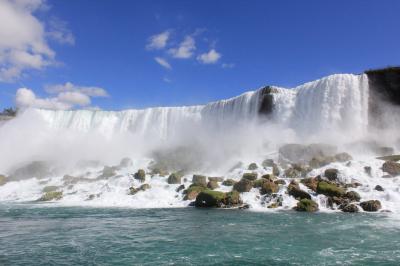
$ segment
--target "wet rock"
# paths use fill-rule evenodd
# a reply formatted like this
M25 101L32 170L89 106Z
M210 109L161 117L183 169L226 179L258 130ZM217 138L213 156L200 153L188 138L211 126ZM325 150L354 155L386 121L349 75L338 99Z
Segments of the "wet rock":
M142 185L138 188L132 187L129 188L129 193L130 195L134 195L141 191L145 191L151 188L152 187L148 184L144 184Z
M224 181L224 178L222 177L208 177L208 179L209 181L222 182Z
M238 182L232 179L226 179L228 180L224 180L222 183L222 185L227 186L233 186Z
M360 203L360 205L364 211L371 212L375 212L382 208L379 200L368 200L370 201L365 201Z
M302 199L296 204L298 205L294 208L296 211L309 212L314 212L318 211L318 205L315 201L308 199Z
M400 155L390 155L388 156L378 157L376 158L382 160L386 161L390 161L395 162L400 161Z
M218 182L216 181L209 181L207 184L207 188L211 189L212 190L217 189L215 188L219 188Z
M168 170L158 167L152 167L151 174L152 176L157 175L161 176L162 177L168 176L169 174ZM180 172L176 172L173 174L177 174Z
M181 184L181 182L182 176L180 174L176 173L172 173L168 178L167 180L168 184Z
M353 183L345 184L344 187L347 188L356 188L360 186L362 186L362 184L357 182L351 182Z
M268 180L273 181L276 179L274 175L270 174L264 174L266 175L262 175L261 178L264 179Z
M355 213L359 211L357 206L354 204L348 204L346 205L342 208L343 213L344 212L353 213Z
M243 210L251 208L250 207L250 205L248 204L244 204L238 207L240 208L238 209Z
M316 156L318 157L313 157L309 162L309 166L314 169L322 167L327 165L331 163L336 161L335 157L331 156Z
M133 166L133 162L130 158L126 157L127 158L123 158L120 163L119 166L120 168L124 168L131 167Z
M288 194L292 196L297 199L311 199L311 195L305 191L300 189L299 185L297 183L291 182L293 183L290 183L287 190L288 190Z
M184 186L183 184L179 186L176 190L176 192L179 192L185 189L185 184Z
M395 176L400 175L400 163L398 163L390 161L387 161L383 164L382 169L382 170L392 176Z
M324 175L328 180L333 181L337 181L339 172L337 169L331 168L330 169L326 169L324 173Z
M286 185L286 181L282 179L276 179L278 180L274 180L273 182L278 185Z
M139 169L134 175L134 177L135 179L141 181L139 182L144 182L146 177L146 174L144 170L143 169Z
M195 185L199 186L203 186L206 187L207 184L207 180L206 176L200 175L193 175L192 179L192 183Z
M336 160L336 161L340 162L344 162L349 161L353 159L351 155L345 152L341 152L343 153L339 153L334 156L334 157Z
M258 174L256 173L244 173L242 177L242 179L246 179L252 181L256 180L258 176Z
M279 176L280 174L280 170L277 164L275 164L271 167L273 167L273 175L275 176Z
M253 187L256 188L261 188L264 183L266 182L270 182L270 180L268 179L260 178L262 179L258 179L253 182Z
M46 192L42 197L37 200L40 201L47 201L58 200L62 199L63 195L63 192L59 191L52 191L50 192Z
M227 193L216 191L208 190L208 189L199 193L196 198L195 205L197 207L232 207L237 205L242 202L241 201L239 193L235 191Z
M254 170L258 169L258 167L256 163L252 163L248 166L248 170Z
M261 188L260 190L260 194L262 195L276 193L279 191L279 186L273 182L269 181L263 183Z
M102 173L100 177L101 178L107 178L117 175L117 167L111 166L112 167L106 166L105 165L102 171Z
M343 197L345 193L346 193L344 188L340 187L335 184L329 183L325 181L320 181L322 182L318 182L317 189L317 193L327 195L325 196L330 196Z
M262 162L262 166L265 167L273 167L275 164L273 160L271 159L266 159Z
M233 190L235 190L241 193L242 192L249 192L253 186L253 182L247 179L243 179L243 177L239 182L235 183L233 187Z
M291 168L286 169L284 173L287 178L298 178L305 177L312 169L309 167L303 164L293 164Z
M280 161L288 161L294 163L308 163L312 158L316 157L320 157L332 155L335 153L337 148L334 146L326 144L312 144L308 145L294 144L286 144L279 149L279 155Z
M343 196L346 198L352 201L360 201L361 197L360 196L357 192L354 191L350 191L348 192Z
M144 184L140 186L139 188L140 189L138 190L145 191L151 188L152 187L148 184Z
M319 182L317 178L305 178L300 181L302 183L310 189L314 191L317 191L318 182Z
M56 186L46 186L42 189L42 193L43 192L45 193L50 192L56 191L60 188Z
M364 169L365 173L366 173L370 176L371 176L372 170L373 169L369 166L365 166Z
M7 177L4 175L0 175L0 186L1 186L7 183Z
M184 200L194 200L200 192L201 192L207 189L203 186L199 186L195 185L192 184L189 188L184 191L185 197L184 195Z
M376 185L374 189L377 191L382 191L380 192L384 191L383 187L379 185Z
M9 179L14 181L15 180L21 180L34 177L39 178L44 178L49 177L53 175L53 172L49 164L49 163L42 161L35 161L33 162L28 164L22 167L17 169L10 175Z

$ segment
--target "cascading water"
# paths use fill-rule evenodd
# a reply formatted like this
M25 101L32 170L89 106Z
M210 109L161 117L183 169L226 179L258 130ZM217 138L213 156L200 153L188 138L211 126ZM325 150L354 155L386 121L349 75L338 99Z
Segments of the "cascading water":
M158 175L146 177L152 188L132 196L126 190L131 186L139 186L138 181L131 178L130 174L142 167L149 172L149 164L159 150L173 150L179 146L192 151L184 154L179 160L196 161L194 168L190 169L186 178L190 180L191 170L210 175L219 175L238 180L246 169L246 164L255 161L259 164L265 157L277 159L277 150L284 143L300 143L323 142L336 145L341 148L352 142L365 140L369 135L369 96L368 77L363 75L339 74L330 76L290 89L271 87L272 102L271 113L266 116L261 109L266 91L262 89L246 93L234 98L197 106L151 108L140 110L110 111L90 111L86 110L60 111L30 109L20 113L18 117L0 126L0 146L4 152L0 153L0 173L12 176L16 169L31 161L49 161L55 170L45 177L35 176L11 181L0 187L0 200L24 201L38 199L44 186L55 186L63 190L64 196L60 203L82 205L110 205L138 207L154 207L187 206L188 202L183 200L183 195L176 192L176 186L166 184L166 178ZM364 199L379 198L385 206L395 211L400 207L392 201L399 198L398 179L377 181L370 178L383 175L380 161L373 159L369 161L352 161L352 167L337 162L314 170L309 175L318 175L328 167L336 167L342 174L340 179L356 179L369 185L356 189ZM99 179L104 165L117 164L125 155L133 159L133 165L115 168L113 177ZM257 196L258 190L254 189L243 194L243 199L255 209L266 209ZM287 187L283 186L279 193L285 199L282 208L294 206L297 201L285 193ZM75 166L83 160L96 160L100 163L84 168ZM379 194L370 187L379 183L388 187L387 192ZM64 174L70 174L80 180L72 185L65 182ZM259 168L255 170L260 175L272 172L271 167ZM228 170L239 161L245 163L233 170ZM372 167L372 171L368 174L362 169L366 166ZM221 186L220 191L229 191L231 187ZM321 203L326 199L316 196ZM191 181L186 181L185 186L189 185Z

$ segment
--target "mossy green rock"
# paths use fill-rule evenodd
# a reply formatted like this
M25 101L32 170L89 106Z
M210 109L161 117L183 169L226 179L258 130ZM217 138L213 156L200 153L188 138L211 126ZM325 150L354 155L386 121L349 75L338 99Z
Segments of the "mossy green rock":
M207 179L206 176L200 175L193 175L192 181L193 185L201 186L206 187L207 183Z
M167 182L169 183L167 184L181 184L181 180L182 176L176 173L172 173L168 178Z
M46 192L42 197L37 200L42 201L47 201L58 200L62 199L63 195L63 192L59 191L52 191L50 192Z
M237 205L241 203L240 194L236 191L234 191L226 193L218 191L214 191L207 189L198 194L196 198L195 205L197 207L232 207Z
M194 200L200 192L201 192L207 189L203 186L201 186L191 185L189 188L184 191L185 197L184 195L184 200Z
M327 196L335 196L340 197L344 196L346 192L345 189L334 184L329 183L324 181L322 181L318 183L317 188L317 193L326 195Z
M145 180L146 174L144 170L143 169L139 169L134 175L134 178L142 182L146 181Z
M258 174L256 173L244 173L242 177L242 179L246 179L252 181L256 180L258 176Z
M301 199L297 204L297 205L295 208L296 211L310 212L314 212L318 211L318 205L315 201L308 199Z

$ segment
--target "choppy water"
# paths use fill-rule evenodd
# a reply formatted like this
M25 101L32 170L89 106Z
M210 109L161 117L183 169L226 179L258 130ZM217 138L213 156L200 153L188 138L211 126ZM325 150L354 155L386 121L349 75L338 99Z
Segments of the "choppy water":
M338 265L398 265L400 261L400 221L388 214L299 213L290 211L274 213L263 213L235 210L222 210L185 208L175 209L141 209L62 207L48 207L37 204L1 204L0 209L0 265L155 265Z

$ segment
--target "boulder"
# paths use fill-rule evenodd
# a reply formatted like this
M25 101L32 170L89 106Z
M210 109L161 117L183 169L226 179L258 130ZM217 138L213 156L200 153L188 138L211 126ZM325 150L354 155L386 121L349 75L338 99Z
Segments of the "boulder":
M371 166L365 166L364 169L365 173L366 173L370 176L371 176L372 170Z
M258 179L253 182L253 187L256 188L261 188L264 183L266 182L270 182L270 180L262 178L260 179Z
M203 186L197 186L192 184L189 188L184 191L185 197L184 195L184 200L194 200L197 196L198 194L207 189Z
M207 188L211 189L212 190L217 189L215 188L219 188L218 182L216 181L209 181L207 184Z
M254 170L258 169L258 167L256 163L252 163L248 166L248 170Z
M346 192L344 188L340 187L335 184L329 183L325 181L322 181L318 183L317 188L317 193L327 195L325 196L330 196L343 197Z
M148 184L144 184L142 185L138 188L130 187L129 190L130 192L129 193L130 195L134 195L139 192L141 191L145 191L151 188L152 187Z
M337 181L339 172L337 169L331 168L330 169L326 169L324 173L324 175L328 180L333 181Z
M37 200L40 201L47 201L58 200L62 199L63 195L63 192L61 191L52 191L50 192L46 192L42 197Z
M242 179L246 179L252 181L256 180L258 176L258 174L256 173L245 173L242 175Z
M297 199L310 199L311 201L311 195L305 191L300 189L299 185L297 183L293 183L293 181L288 187L288 194L292 196Z
M277 164L274 164L273 167L273 175L275 176L279 176L280 174L280 170Z
M117 175L117 171L116 173L117 167L113 166L109 167L111 166L104 166L104 168L103 168L101 176L98 178L107 178Z
M224 177L208 177L208 179L209 181L222 182L224 181Z
M391 175L391 176L395 176L400 175L400 163L398 163L391 161L387 161L383 164L382 169L383 171Z
M9 180L21 180L34 177L39 178L44 178L49 177L53 175L53 172L48 162L42 161L35 161L21 167L17 169L10 175Z
M262 163L262 165L264 168L269 167L273 167L275 164L273 160L271 159L265 159Z
M185 189L185 184L184 186L183 184L179 186L176 190L176 192L179 192Z
M273 182L278 185L286 185L286 181L282 179L276 179L278 180L274 180Z
M143 169L139 169L134 175L134 177L135 179L141 181L139 182L144 182L146 177L146 174L144 170Z
M374 189L377 191L382 191L380 192L384 191L383 187L379 185L376 185Z
M381 209L381 204L379 200L368 200L370 201L365 201L360 203L360 205L364 211L371 212L375 212Z
M343 213L344 212L353 213L355 213L359 211L357 206L354 204L348 204L346 205L342 208Z
M214 191L206 189L198 194L196 198L195 205L197 207L230 207L238 205L241 202L239 193L235 191L227 193L216 191Z
M279 191L279 185L278 185L273 182L269 181L262 183L262 186L260 190L260 194L262 195L276 193Z
M139 188L140 189L138 190L145 191L151 188L152 187L148 184L144 184L140 186Z
M249 192L253 186L253 182L247 179L243 179L243 177L239 182L235 183L233 187L233 190L235 190L241 193L242 192Z
M349 161L353 159L351 155L345 152L341 152L343 153L339 153L334 156L334 157L336 160L336 161L340 162L344 162Z
M297 205L294 209L297 211L310 212L314 212L318 211L318 205L315 201L308 199L301 199L297 204Z
M302 183L310 189L316 192L318 184L318 182L319 182L317 178L305 178L299 181Z
M360 196L357 192L354 191L350 191L348 192L343 196L346 198L352 201L360 201L361 197Z
M0 186L4 185L4 183L5 185L7 181L7 177L4 175L0 175Z
M200 175L193 175L192 182L193 185L206 187L207 185L207 180L206 176Z
M333 156L315 156L317 157L313 157L309 162L309 166L314 169L322 167L327 165L331 163L336 161L336 158Z
M264 174L266 175L262 175L261 178L264 179L268 180L273 181L275 180L275 176L271 174Z
M233 186L238 182L232 179L226 179L228 180L224 180L222 183L222 185L227 186Z
M126 157L127 158L123 158L120 163L119 166L120 168L124 168L131 167L133 166L133 162L130 158Z
M151 175L153 176L154 175L158 175L163 177L169 175L169 174L168 170L158 167L153 167L151 171ZM178 175L179 172L176 172L173 174ZM181 176L180 173L179 175Z
M182 176L176 173L172 173L168 178L167 180L168 184L181 184L181 180Z

